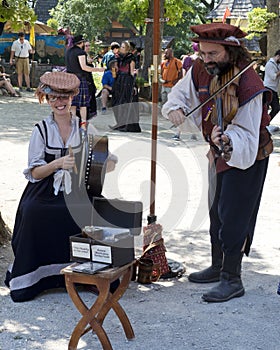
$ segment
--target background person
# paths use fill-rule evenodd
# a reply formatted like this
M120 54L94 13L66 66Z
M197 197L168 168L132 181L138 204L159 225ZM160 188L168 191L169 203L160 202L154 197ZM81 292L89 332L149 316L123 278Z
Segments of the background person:
M7 91L10 95L14 97L18 97L19 96L16 92L11 83L9 78L9 74L6 74L5 71L4 67L1 64L0 67L0 88L2 87L7 90Z
M162 85L161 86L161 103L163 106L165 102L166 103L168 95L171 91L172 87L176 85L176 83L183 77L182 63L179 59L175 58L172 48L167 48L164 53L164 59L161 65L161 70L160 77ZM178 127L176 133L172 138L176 141L180 141L180 130Z
M229 96L227 89L222 96L223 126L219 124L215 106L219 106L217 98L210 101L190 117L197 126L202 129L203 136L209 144L210 148L208 155L209 163L209 208L210 226L209 230L211 242L212 263L210 267L201 271L192 273L188 277L190 282L202 283L219 282L216 286L203 294L202 298L208 302L222 302L244 295L245 292L241 278L241 265L244 253L248 256L253 239L255 226L268 164L269 154L273 148L263 150L262 140L268 140L271 147L270 136L266 128L269 123L269 117L263 95L267 93L262 81L252 66L241 75L237 86L231 85L231 103L236 104L235 111L227 103ZM215 92L224 76L228 78L252 62L250 56L242 43L242 38L247 35L237 27L228 24L214 23L201 25L192 26L191 30L198 36L192 40L199 43L201 59L197 59L186 75L172 90L168 96L168 100L163 107L163 115L168 117L172 123L178 126L185 121L185 114L208 98L211 92Z
M90 101L87 116L88 120L96 116L97 114L96 92L96 88L93 77L92 72L87 72L87 79L89 91L90 99ZM84 45L84 49L87 55L87 63L90 67L94 67L93 59L90 55L90 42L86 41Z
M14 64L13 63L13 59L15 58L16 70L18 77L18 86L20 91L23 91L22 85L23 81L23 75L24 75L26 86L26 91L30 92L32 91L30 87L30 80L29 73L30 75L29 54L35 53L35 50L33 50L28 40L25 39L25 35L22 31L18 34L18 38L17 40L13 42L11 49L10 60L10 65Z
M118 64L117 60L111 60L109 64L110 69L105 71L102 78L102 89L101 94L102 110L102 114L105 114L107 110L107 104L109 96L112 94L112 90L118 69Z
M117 76L114 83L112 93L112 105L116 123L114 126L109 126L111 129L126 132L142 132L139 123L138 89L135 84L135 56L130 51L130 46L128 41L123 41L121 44L119 55L117 59L118 63L118 69Z
M272 99L270 103L271 108L270 115L271 119L273 119L279 111L280 109L278 92L279 88L280 78L280 50L276 50L274 57L270 58L268 62L266 63L265 67L264 86L271 90L272 94Z
M105 69L108 70L109 70L109 62L114 59L118 59L117 58L119 54L120 44L117 42L112 42L110 46L110 50L104 55L101 61L101 66L104 67L105 65Z
M165 50L164 55L164 59L162 63L161 64L161 74L160 72L162 86L161 87L161 99L162 105L167 102L167 97L171 90L173 86L175 86L177 83L182 77L182 62L174 56L173 49L169 48Z
M183 59L182 64L183 72L183 76L185 76L187 72L191 67L192 66L194 61L199 57L199 46L197 43L193 43L192 46L194 52L192 53L194 54L186 55Z
M66 66L67 72L75 74L79 78L80 82L79 92L78 95L74 96L72 102L71 111L75 116L78 108L79 108L81 119L81 124L84 129L87 124L87 110L90 105L90 96L88 84L87 79L88 73L97 72L103 72L105 68L97 67L90 67L87 63L87 55L84 50L84 46L85 40L82 35L78 35L73 38L73 46L69 48L66 52Z

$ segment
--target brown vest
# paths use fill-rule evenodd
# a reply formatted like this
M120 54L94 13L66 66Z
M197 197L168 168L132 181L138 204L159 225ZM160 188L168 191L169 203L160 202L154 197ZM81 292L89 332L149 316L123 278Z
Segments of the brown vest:
M239 107L243 106L260 93L270 93L264 86L262 81L253 68L251 67L241 75L237 92ZM195 87L198 92L200 101L203 102L208 99L210 95L209 90L210 83L214 76L208 74L204 67L204 63L199 58L193 63L192 77ZM214 126L211 121L211 118L206 118L215 103L213 99L204 106L202 108L202 129L203 135L206 141L213 145L210 138L212 130ZM261 128L265 128L269 124L270 118L267 109L267 104L263 102L263 110L261 124ZM230 168L221 156L217 158L216 165L217 172L225 171ZM242 64L238 67L241 69L247 64ZM247 118L245 114L243 118Z

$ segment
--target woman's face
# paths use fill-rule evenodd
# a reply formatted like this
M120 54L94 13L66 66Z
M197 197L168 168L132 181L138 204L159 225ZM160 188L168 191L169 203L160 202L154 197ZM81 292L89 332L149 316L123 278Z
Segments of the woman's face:
M70 96L56 96L48 95L47 101L51 108L54 114L57 115L63 116L64 115L69 115L70 107L71 109L72 97Z
M125 54L128 53L128 49L126 45L124 44L126 43L122 43L120 47L120 52L121 54Z
M87 53L89 53L90 49L90 42L86 41L84 47L84 51Z

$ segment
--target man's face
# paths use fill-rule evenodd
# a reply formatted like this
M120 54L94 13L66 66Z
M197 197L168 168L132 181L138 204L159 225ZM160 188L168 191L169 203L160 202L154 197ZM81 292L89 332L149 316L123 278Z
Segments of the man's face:
M280 55L277 55L276 58L276 63L279 64L280 64Z
M166 49L164 53L164 59L168 59L167 60L171 58L172 57L172 53L170 49Z
M204 62L205 67L208 73L212 75L221 75L227 72L232 66L232 65L229 60L229 55L224 46L223 45L211 43L201 42L200 45L200 55L202 58Z

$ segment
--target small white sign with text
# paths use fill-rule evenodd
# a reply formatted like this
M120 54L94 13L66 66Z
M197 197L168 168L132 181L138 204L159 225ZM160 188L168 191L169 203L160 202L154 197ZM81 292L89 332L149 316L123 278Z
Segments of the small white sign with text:
M109 246L97 245L93 245L91 246L92 252L92 261L100 262L110 264L112 263L112 254L111 247Z
M90 259L90 244L86 243L76 242L72 242L72 256L75 257L87 259L91 260Z

